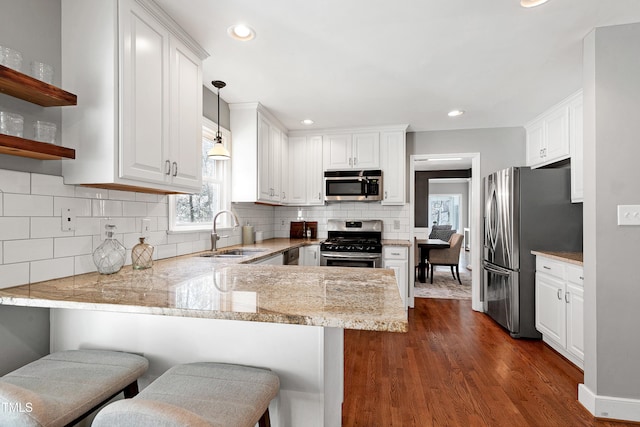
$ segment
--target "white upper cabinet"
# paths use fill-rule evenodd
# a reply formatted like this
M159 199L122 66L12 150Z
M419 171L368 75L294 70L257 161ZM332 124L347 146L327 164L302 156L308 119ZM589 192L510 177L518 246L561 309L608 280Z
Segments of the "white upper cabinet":
M526 125L527 165L533 168L544 166L558 161L568 159L571 155L571 142L574 137L575 127L575 118L571 113L571 105L577 99L582 97L581 92L578 92L548 110Z
M380 153L381 165L383 172L383 205L405 205L406 197L406 138L405 130L381 132Z
M283 175L282 166L287 163L287 130L260 103L245 103L241 104L230 104L231 116L231 132L233 136L232 173L232 202L262 202L274 204L283 204L283 198L290 197L282 185Z
M66 184L90 184L102 187L167 193L200 191L201 184L202 98L202 61L208 54L176 25L156 4L149 0L62 0L62 83L79 95L78 108L63 110L62 126L66 141L76 149L77 157L72 161L63 161L63 175Z
M322 150L322 136L316 135L309 136L293 136L289 137L289 159L288 168L282 168L289 170L288 191L288 197L285 203L291 205L324 205L323 191Z
M325 170L338 170L349 169L353 167L352 140L351 134L339 134L337 135L325 135L323 138L323 145L324 167Z
M356 133L352 135L352 143L353 167L359 169L372 169L380 167L380 136L379 132L369 132L365 133Z
M380 136L379 132L363 132L361 133L349 133L324 135L323 140L324 170L330 170L359 169L374 169L380 167Z

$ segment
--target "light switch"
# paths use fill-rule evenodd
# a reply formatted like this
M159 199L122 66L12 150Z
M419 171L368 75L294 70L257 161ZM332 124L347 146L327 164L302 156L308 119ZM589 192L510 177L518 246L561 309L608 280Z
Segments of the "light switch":
M618 225L640 225L640 205L618 205L617 208Z

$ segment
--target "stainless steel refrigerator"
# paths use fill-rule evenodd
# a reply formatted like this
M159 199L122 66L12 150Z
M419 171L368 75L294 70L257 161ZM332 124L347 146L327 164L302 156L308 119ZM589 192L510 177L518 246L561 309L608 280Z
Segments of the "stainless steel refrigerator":
M484 179L485 212L484 220L483 301L485 312L506 329L513 338L541 338L541 334L535 329L535 256L531 254L531 250L564 251L582 251L582 204L572 204L570 193L570 168L532 169L524 167L512 167L491 174Z

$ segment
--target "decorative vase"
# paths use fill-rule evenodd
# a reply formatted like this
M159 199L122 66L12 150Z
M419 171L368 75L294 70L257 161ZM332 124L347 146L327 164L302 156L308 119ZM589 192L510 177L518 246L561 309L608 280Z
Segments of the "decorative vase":
M154 248L152 245L145 243L145 237L139 237L139 243L134 246L132 250L132 263L133 269L139 270L148 268L152 267L153 263L152 255L153 257Z
M105 239L103 243L99 245L93 253L93 260L100 274L112 274L117 272L121 269L125 262L126 250L124 246L116 239L114 238L116 226L111 224L105 224Z

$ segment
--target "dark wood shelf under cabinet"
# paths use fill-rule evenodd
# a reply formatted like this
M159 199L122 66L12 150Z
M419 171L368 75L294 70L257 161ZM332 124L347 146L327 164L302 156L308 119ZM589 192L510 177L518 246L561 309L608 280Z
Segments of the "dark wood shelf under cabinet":
M43 160L75 159L75 150L57 145L30 140L14 136L0 134L0 154L6 154Z
M77 96L71 93L10 68L0 65L0 92L44 107L63 106L72 106L77 104Z

